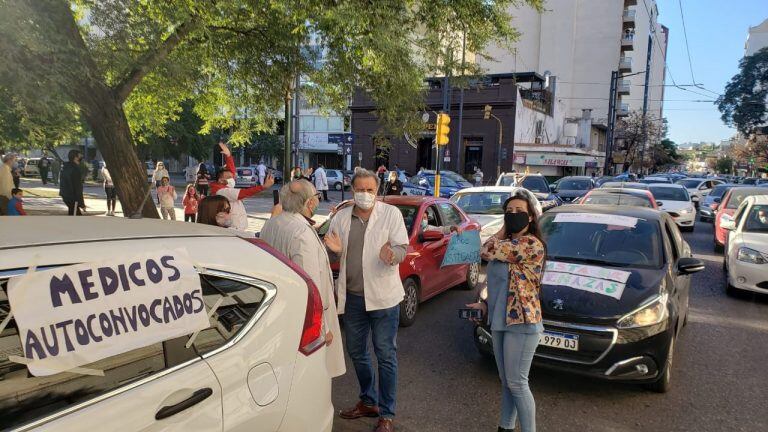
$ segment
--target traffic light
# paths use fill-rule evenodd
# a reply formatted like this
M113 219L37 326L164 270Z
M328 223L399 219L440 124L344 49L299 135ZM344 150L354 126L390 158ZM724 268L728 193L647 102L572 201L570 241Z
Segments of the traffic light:
M451 120L449 115L444 113L440 113L437 117L436 130L436 144L439 146L443 146L449 144L449 134L450 130L449 126L448 126Z

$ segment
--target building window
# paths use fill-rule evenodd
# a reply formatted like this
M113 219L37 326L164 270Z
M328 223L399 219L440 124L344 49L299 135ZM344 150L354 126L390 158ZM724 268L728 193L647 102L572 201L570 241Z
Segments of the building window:
M464 139L465 152L464 163L464 173L474 173L474 168L477 167L482 170L483 148L483 137L468 137Z

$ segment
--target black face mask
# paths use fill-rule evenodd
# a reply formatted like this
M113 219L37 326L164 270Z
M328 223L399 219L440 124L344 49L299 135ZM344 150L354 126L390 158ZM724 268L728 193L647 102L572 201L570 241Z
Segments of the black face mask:
M506 212L504 215L505 230L508 235L515 233L519 233L529 225L529 217L528 213L524 212L520 212L512 213Z

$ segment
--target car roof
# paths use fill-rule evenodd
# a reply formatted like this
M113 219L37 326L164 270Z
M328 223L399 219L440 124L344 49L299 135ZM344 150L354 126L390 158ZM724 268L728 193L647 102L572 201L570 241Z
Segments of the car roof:
M664 188L683 189L687 189L682 185L678 184L660 183L658 184L652 184L646 185L650 188Z
M759 187L748 185L744 187L733 188L728 191L729 196L732 195L737 189L739 193L748 193L746 194L754 193L754 195L768 195L768 192L765 187Z
M519 189L526 189L518 186L482 186L480 187L473 187L462 189L456 193L458 194L486 192L507 192L511 193Z
M441 197L428 196L406 195L392 195L390 196L386 196L381 199L385 203L393 205L402 205L419 206L424 203L445 202L450 202L446 199Z
M226 229L203 224L164 221L157 219L138 219L95 217L40 216L30 217L7 217L0 225L0 236L2 240L0 251L4 250L34 246L74 243L140 239L145 238L217 237L237 237L237 232Z
M593 178L589 176L565 176L567 177L563 177L561 180L569 179L586 180L590 180Z
M650 192L648 190L628 188L598 188L590 191L589 194L590 196L602 193L611 194L625 193L626 194L635 196L639 196L647 198Z
M648 184L637 182L610 181L604 183L599 189L614 188L623 188L643 190L647 190Z
M564 205L549 210L544 214L571 213L589 213L608 214L632 217L650 220L660 221L663 217L663 212L655 209L644 207L623 206L609 205Z

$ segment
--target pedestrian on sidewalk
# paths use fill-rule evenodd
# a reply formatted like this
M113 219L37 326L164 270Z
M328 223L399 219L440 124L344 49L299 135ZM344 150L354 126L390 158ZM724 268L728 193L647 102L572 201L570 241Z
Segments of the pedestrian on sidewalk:
M208 195L211 176L209 172L205 163L200 163L197 171L195 185L197 191L200 197L204 197Z
M385 165L381 164L378 168L376 172L379 179L379 183L380 187L381 188L377 194L378 195L384 195L384 189L386 181L386 175L387 169Z
M103 185L106 197L107 211L106 216L115 216L116 198L116 190L113 181L105 163L104 163L101 170L101 174L103 178Z
M182 203L184 207L184 218L185 222L190 222L194 223L196 218L200 197L197 193L193 184L189 184L186 189L186 192L183 198Z
M230 228L232 225L231 210L231 206L229 201L226 197L218 195L211 195L213 196L204 197L200 202L197 217L197 223L205 224L222 227L223 228Z
M380 417L375 432L393 432L396 405L397 371L396 339L400 313L400 303L404 297L404 289L399 274L399 263L404 259L409 240L402 214L396 207L376 200L376 194L380 187L378 174L361 168L356 170L352 180L352 188L354 192L354 205L337 212L324 239L327 247L339 257L340 271L337 281L339 314L344 314L344 326L346 337L346 347L354 365L360 388L359 401L355 406L341 411L340 416L345 419L354 419L364 417ZM375 384L376 380L369 353L369 334L372 341L378 364L378 392Z
M323 164L319 164L318 169L314 173L314 184L317 191L322 193L323 201L328 202L328 184L326 172L324 168Z
M12 197L9 201L7 205L7 212L6 212L8 216L25 216L27 215L23 208L23 190L16 188L12 189Z
M157 188L157 193L160 204L161 214L164 219L176 220L175 213L175 201L177 198L177 194L175 188L170 183L170 178L167 176L161 179L161 186Z
M68 215L72 216L77 215L82 215L82 210L85 210L86 206L84 202L83 191L83 183L84 179L81 167L83 156L79 150L74 149L69 151L68 156L68 161L64 165L61 173L59 194L68 208Z
M481 257L488 262L487 273L488 301L466 305L472 308L482 310L483 320L487 320L491 328L495 358L502 385L501 411L498 432L512 431L519 416L522 432L535 432L535 402L529 387L528 377L533 357L543 330L540 300L541 284L546 253L545 245L539 230L534 200L522 190L506 200L504 204L504 223L500 231L485 242L481 249Z
M483 182L483 173L480 169L479 167L474 167L474 178L475 186L478 187L482 186Z
M326 348L326 366L331 377L342 376L346 371L342 341L334 294L334 283L328 255L325 246L310 222L319 204L319 193L308 181L298 180L284 185L280 190L280 201L283 211L266 222L260 234L260 238L285 255L306 272L315 283L321 295L323 306L324 329Z
M39 162L38 167L43 186L44 185L47 185L50 165L50 161L47 157L44 152Z
M52 183L55 185L59 185L59 177L61 169L61 163L57 155L54 155L51 162Z
M267 173L267 168L262 159L261 161L260 159L259 163L256 168L257 173L259 181L259 185L263 185L265 181Z
M236 189L234 176L236 171L234 161L230 150L224 142L220 142L219 145L221 152L225 157L226 168L219 172L216 183L211 184L211 194L224 196L229 200L231 208L232 228L241 231L246 231L248 227L247 213L242 200L257 194L272 187L274 183L274 178L270 175L266 177L264 185L259 185L241 189Z
M8 203L13 197L12 190L16 188L14 184L13 171L13 167L17 158L15 154L8 153L3 156L2 163L0 166L0 215L6 214Z
M153 175L153 179L156 189L162 185L162 179L168 177L169 179L169 174L162 161L158 161L155 169Z
M12 172L13 179L13 183L15 188L20 188L21 168L20 168L18 159L16 159L13 165Z
M388 180L385 185L384 192L384 196L397 195L402 195L402 190L403 188L402 183L399 179L396 171L390 171Z

